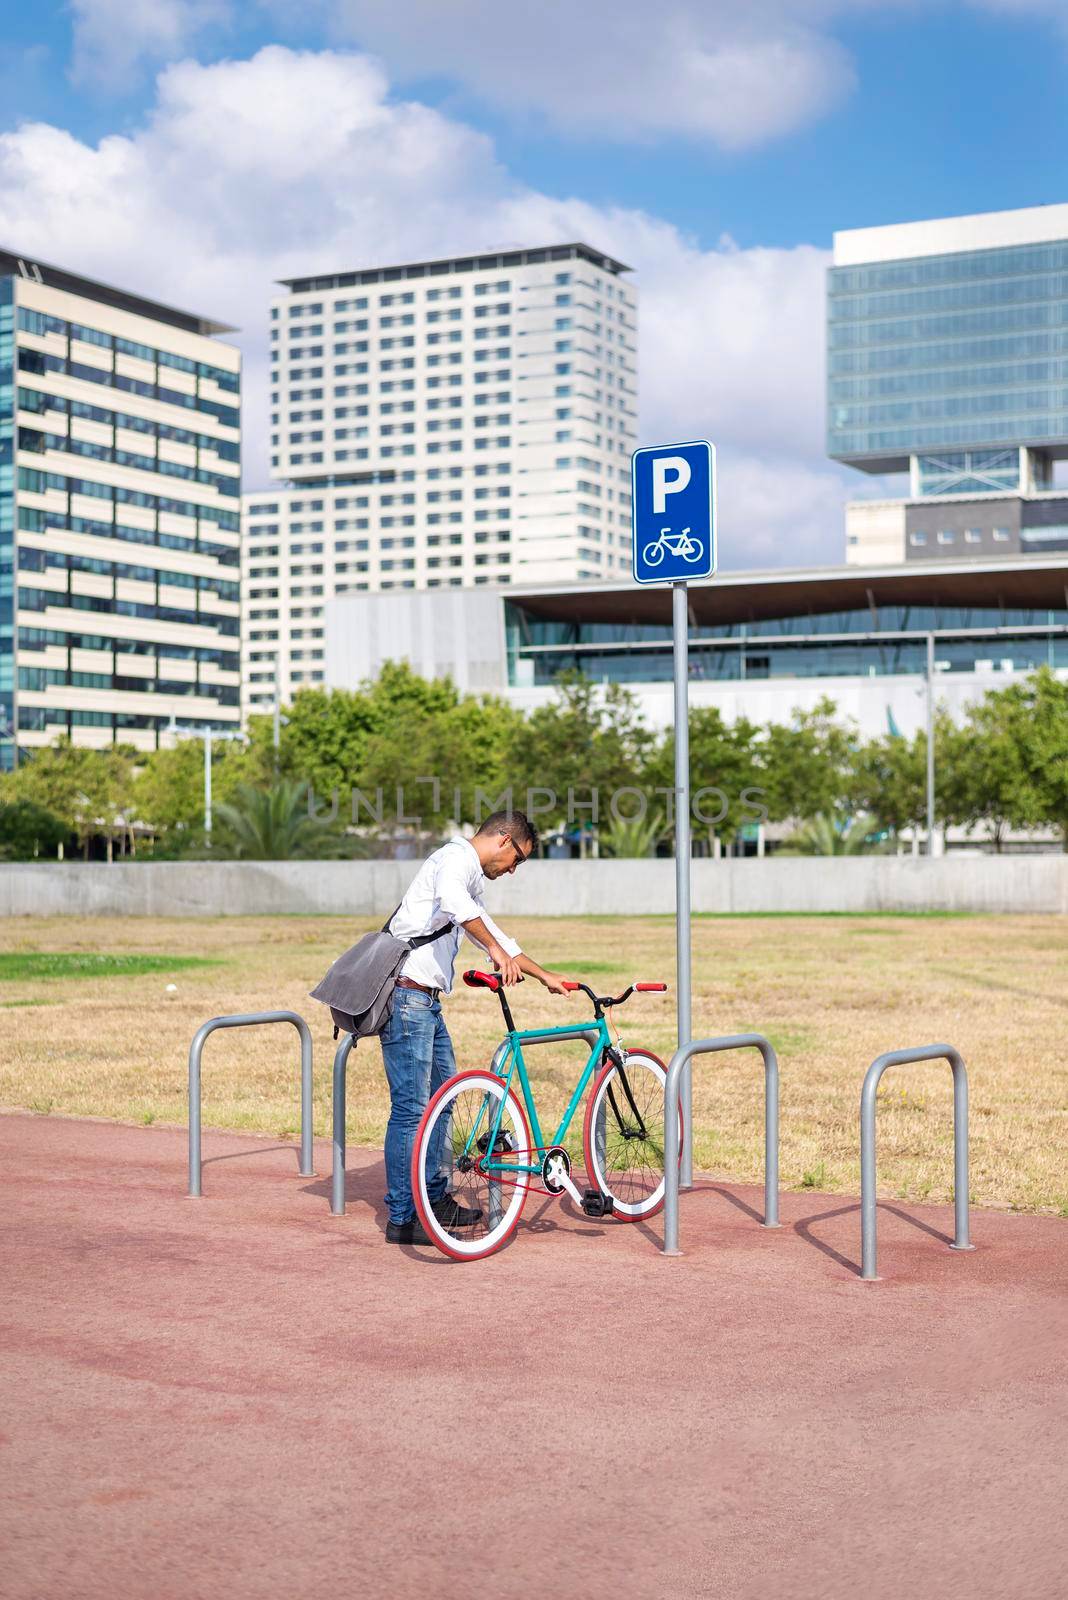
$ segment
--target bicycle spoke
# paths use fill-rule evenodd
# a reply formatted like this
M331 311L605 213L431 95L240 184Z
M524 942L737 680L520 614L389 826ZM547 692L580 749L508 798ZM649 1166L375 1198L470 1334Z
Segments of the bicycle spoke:
M528 1180L526 1173L495 1173L486 1166L495 1159L513 1164L530 1140L520 1112L499 1081L480 1073L459 1074L439 1091L420 1127L413 1164L413 1182L417 1189L417 1205L425 1227L442 1249L452 1255L477 1256L496 1249L513 1230L526 1195ZM443 1197L430 1199L444 1177L446 1185Z
M633 1218L652 1214L662 1204L664 1173L664 1068L653 1058L640 1052L630 1052L621 1063L610 1068L595 1089L588 1120L587 1163L595 1182L616 1202L616 1214Z

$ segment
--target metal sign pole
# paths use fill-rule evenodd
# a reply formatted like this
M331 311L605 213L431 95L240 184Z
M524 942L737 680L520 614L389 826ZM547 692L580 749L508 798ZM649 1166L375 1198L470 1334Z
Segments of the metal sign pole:
M637 449L632 456L632 570L636 583L672 585L674 683L676 915L677 1028L679 1052L689 1047L692 1033L691 960L691 820L688 703L688 582L712 576L716 570L715 449L709 440L691 441ZM681 1187L692 1188L692 1081L688 1055L681 1069L682 1150L679 1174Z
M692 1026L691 983L691 840L688 704L688 595L685 581L672 584L673 598L673 637L675 758L676 942L677 1010L678 1049L682 1049L690 1043ZM681 1100L683 1120L683 1144L680 1171L680 1188L692 1187L692 1069L688 1063L682 1074Z

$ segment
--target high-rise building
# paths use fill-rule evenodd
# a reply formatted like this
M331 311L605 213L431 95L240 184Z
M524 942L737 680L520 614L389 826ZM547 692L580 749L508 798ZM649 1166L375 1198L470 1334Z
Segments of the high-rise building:
M86 746L123 742L151 750L169 725L235 727L240 720L240 354L215 337L225 326L10 252L0 251L0 767L15 765L18 748L50 743L61 733Z
M859 501L847 507L847 561L856 563L1068 551L1068 495L1054 484L1054 461L1068 458L1068 203L836 233L828 287L828 455L873 475L909 473L908 494L899 499Z
M323 606L342 592L611 578L629 569L630 466L637 424L636 292L622 263L579 243L291 279L272 305L271 467L280 487L246 495L244 504L245 710L267 709L279 695L323 681Z

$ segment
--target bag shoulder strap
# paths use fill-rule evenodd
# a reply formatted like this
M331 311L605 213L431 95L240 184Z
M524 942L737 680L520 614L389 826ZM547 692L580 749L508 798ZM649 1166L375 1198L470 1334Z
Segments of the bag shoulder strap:
M414 937L405 941L413 950L435 941L455 929L456 923L451 920L445 924L423 935Z
M451 920L445 924L423 935L410 938L403 941L413 950L436 940L446 934L455 930L456 922ZM388 933L390 924L400 908L402 901L388 917L381 930L383 932Z

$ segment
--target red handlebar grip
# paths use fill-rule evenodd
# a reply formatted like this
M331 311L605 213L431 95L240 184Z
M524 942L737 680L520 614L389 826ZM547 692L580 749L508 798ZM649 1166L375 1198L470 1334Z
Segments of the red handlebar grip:
M563 989L570 991L575 991L580 988L580 984L574 981L564 980L563 983Z
M500 987L500 978L495 974L491 974L472 969L467 971L463 975L463 980L466 985L473 987L486 987L494 991Z
M650 992L666 992L668 985L662 982L639 982L634 985L635 991Z

